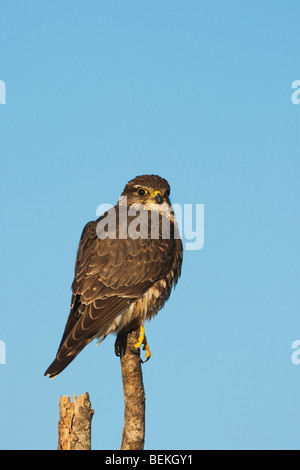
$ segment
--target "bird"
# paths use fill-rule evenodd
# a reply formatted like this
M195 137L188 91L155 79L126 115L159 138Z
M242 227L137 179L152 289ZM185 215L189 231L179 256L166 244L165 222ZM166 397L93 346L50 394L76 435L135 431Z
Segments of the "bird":
M154 317L167 301L181 274L183 258L183 246L174 212L170 200L170 186L167 180L157 175L141 175L134 178L127 183L116 205L104 213L96 220L87 223L82 231L75 264L75 274L72 286L72 293L70 311L56 356L44 375L53 378L62 372L88 343L97 338L100 344L109 334L115 334L118 338L134 329L139 329L139 337L135 347L140 348L143 344L146 360L150 359L151 353L145 334L144 322ZM116 340L115 353L121 355L120 346Z

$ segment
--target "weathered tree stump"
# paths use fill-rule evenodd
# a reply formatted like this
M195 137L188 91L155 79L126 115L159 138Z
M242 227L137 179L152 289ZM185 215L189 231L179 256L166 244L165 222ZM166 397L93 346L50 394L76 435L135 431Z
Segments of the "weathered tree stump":
M58 432L59 436L58 443L58 450L91 450L91 420L95 410L92 410L88 392L78 397L74 396L74 402L72 403L69 396L61 396L59 401L60 415L60 419L58 425Z

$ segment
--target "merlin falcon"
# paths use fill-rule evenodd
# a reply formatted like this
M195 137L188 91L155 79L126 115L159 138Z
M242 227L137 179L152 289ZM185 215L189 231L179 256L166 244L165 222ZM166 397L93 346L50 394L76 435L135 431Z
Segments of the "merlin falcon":
M101 342L108 334L113 333L118 337L133 329L140 328L140 338L134 346L138 348L143 344L147 361L151 355L144 331L144 321L153 318L164 305L181 274L183 249L174 213L170 201L170 186L164 178L156 175L141 175L128 182L116 205L110 209L95 221L91 221L84 227L81 237L76 260L70 312L56 357L45 373L51 378L57 376L79 353L86 345L96 338Z

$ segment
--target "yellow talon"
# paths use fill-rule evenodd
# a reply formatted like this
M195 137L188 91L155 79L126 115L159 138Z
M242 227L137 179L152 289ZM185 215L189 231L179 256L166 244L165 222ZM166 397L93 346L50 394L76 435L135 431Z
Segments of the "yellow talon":
M138 341L134 346L134 347L139 348L142 344L144 340L145 336L144 327L142 324L140 327L140 335L138 339Z
M149 347L147 341L145 334L144 326L142 324L140 327L140 335L138 339L138 341L134 346L134 347L139 348L143 343L143 350L146 351L145 358L146 356L146 360L141 362L146 362L150 359L151 355L151 352Z
M146 362L150 359L151 355L151 352L149 347L147 343L145 344L144 345L143 350L146 350L146 355L145 353L146 360L142 362Z

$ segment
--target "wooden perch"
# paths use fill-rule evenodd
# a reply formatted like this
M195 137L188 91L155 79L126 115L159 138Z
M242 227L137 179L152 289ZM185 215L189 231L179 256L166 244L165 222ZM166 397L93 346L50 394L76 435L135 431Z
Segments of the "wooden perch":
M121 450L141 450L144 448L145 430L145 394L142 374L140 353L140 349L134 347L138 340L140 331L141 330L137 329L118 336L117 341L117 347L119 351L121 363L123 385L124 401L125 408L124 413L124 424L122 438Z
M116 350L120 356L122 373L124 401L125 408L124 413L124 422L122 438L121 450L143 450L144 446L145 432L145 396L141 366L140 349L134 346L138 341L140 329L136 329L122 334L117 337L116 344ZM85 393L77 398L74 394L74 402L72 403L69 396L61 396L59 401L60 417L58 428L59 437L58 444L58 450L91 450L91 422L94 412L91 407L89 394Z
M91 408L91 405L88 392L78 397L74 396L74 402L72 403L69 396L61 396L59 402L60 414L60 418L58 426L58 432L59 436L58 443L58 450L91 450L91 422L94 412Z

